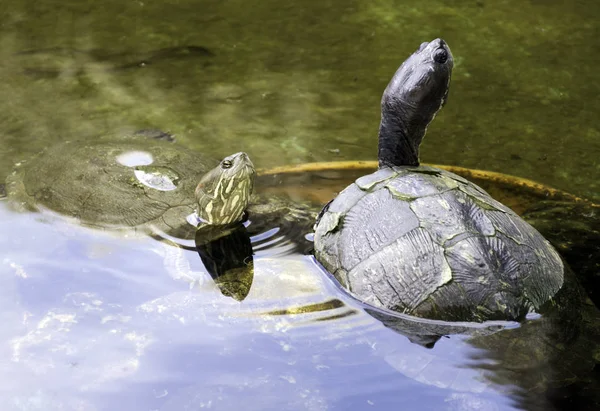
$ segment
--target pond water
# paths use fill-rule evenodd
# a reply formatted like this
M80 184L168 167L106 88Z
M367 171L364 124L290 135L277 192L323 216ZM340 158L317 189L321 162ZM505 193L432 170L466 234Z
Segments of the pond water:
M420 156L423 161L503 172L531 179L600 203L600 80L597 75L599 3L589 0L573 2L543 1L363 1L246 2L213 0L160 2L10 0L0 3L0 93L0 182L4 180L16 163L59 141L94 139L97 135L157 127L175 134L177 143L218 158L243 149L259 168L328 160L375 160L380 95L396 68L421 42L442 36L451 46L456 61L449 101L429 128ZM125 238L32 213L15 213L0 201L0 363L0 400L6 410L151 410L218 409L295 410L432 409L598 409L599 399L597 308L588 303L582 310L586 323L575 338L556 352L556 329L534 320L518 328L502 323L446 331L431 349L407 318L393 321L352 299L300 249L281 251L281 243L255 238L254 270L250 289L242 302L230 297L207 275L197 254L187 251L177 256L176 267L194 278L178 277L166 249L150 238ZM565 234L563 245L592 232L582 251L564 254L588 280L598 272L597 214L585 212L597 225ZM318 181L327 191L301 180L290 193L294 199L313 198L316 210L347 182L326 175ZM504 326L495 341L483 335ZM529 342L508 351L508 341ZM533 366L528 360L539 355L541 360ZM587 290L597 304L598 292Z

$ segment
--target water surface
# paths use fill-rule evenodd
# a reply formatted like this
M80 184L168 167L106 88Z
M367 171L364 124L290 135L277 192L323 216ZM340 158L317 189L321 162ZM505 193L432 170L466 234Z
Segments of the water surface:
M375 159L380 95L396 68L422 42L441 36L450 44L456 60L449 101L430 127L422 149L422 161L506 172L600 201L600 82L598 74L600 3L588 0L574 2L542 1L322 1L282 2L202 1L155 2L10 0L0 3L0 125L0 181L15 164L54 143L152 127L174 133L178 143L219 158L243 149L260 168L313 161ZM556 363L514 375L496 350L467 335L444 337L430 349L373 317L301 252L257 252L252 287L243 302L224 295L206 273L196 253L183 254L197 285L191 289L188 278L175 278L158 243L148 238L124 238L55 221L37 214L14 214L1 202L0 207L0 253L1 382L0 396L6 410L102 410L263 409L352 410L396 408L399 403L407 409L563 409L570 405L592 410L597 403L598 376L589 370L590 349L579 363L588 382L540 394L529 385ZM298 198L315 190L305 185Z
M228 155L231 147L248 152L260 167L314 160L353 159L375 159L380 95L397 67L423 41L443 36L454 52L456 64L448 105L436 118L423 145L423 161L503 171L530 178L589 197L599 198L600 138L597 64L600 53L596 21L600 15L600 6L595 1L475 1L443 2L393 1L306 1L284 4L264 0L251 6L239 1L119 2L10 0L0 5L2 74L0 116L3 129L0 151L0 175L5 175L13 163L58 140L93 137L98 134L127 128L158 127L175 133L184 144L218 156Z

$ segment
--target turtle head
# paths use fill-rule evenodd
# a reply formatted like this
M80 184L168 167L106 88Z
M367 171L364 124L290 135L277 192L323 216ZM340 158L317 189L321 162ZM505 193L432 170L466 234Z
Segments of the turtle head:
M381 104L381 121L379 133L379 160L380 166L415 166L419 164L419 146L425 134L427 126L445 103L448 95L453 63L453 57L447 43L441 39L436 39L430 42L425 42L400 66L384 91Z
M195 191L195 195L198 208L197 213L199 218L209 224L218 225L229 224L241 220L250 198L253 189L255 174L255 170L253 164L246 153L240 152L224 158L219 165L204 175L201 179Z

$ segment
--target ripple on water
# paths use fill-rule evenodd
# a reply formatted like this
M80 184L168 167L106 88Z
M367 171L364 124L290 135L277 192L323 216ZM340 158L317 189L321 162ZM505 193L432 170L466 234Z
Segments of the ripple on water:
M246 296L240 300L224 295L195 252L169 247L179 251L177 273L188 272L197 279L190 290L189 277L174 278L166 268L164 248L150 238L127 239L59 222L40 224L33 215L0 215L0 229L19 226L19 230L0 239L3 256L0 267L2 338L7 342L3 390L21 410L41 402L49 409L177 409L206 406L218 409L363 409L368 406L390 408L401 398L407 408L472 409L511 409L519 398L505 380L493 382L504 362L491 347L476 342L486 338L471 330L437 340L434 330L424 334L411 317L393 316L366 307L343 292L313 260L297 251L298 238L305 240L305 233L291 235L280 229L253 235L252 243L255 248L253 273ZM434 338L434 348L426 348Z

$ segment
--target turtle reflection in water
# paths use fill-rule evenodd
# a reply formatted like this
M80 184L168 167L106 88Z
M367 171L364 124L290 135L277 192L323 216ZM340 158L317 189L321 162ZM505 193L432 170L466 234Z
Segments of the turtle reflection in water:
M199 229L196 236L196 247L203 264L223 295L233 298L238 301L244 300L250 291L254 275L253 250L249 234L244 224L240 223L228 227L225 231L219 227L211 228L219 232L215 235L207 235Z
M593 284L600 270L600 205L529 180L498 173L452 166L434 165L476 183L504 204L508 205L532 225L559 250L565 261L565 284L550 302L541 307L539 316L531 316L519 324L502 321L470 322L450 322L425 319L361 304L364 311L415 344L426 348L409 350L403 345L386 349L378 342L379 350L387 350L386 361L403 374L420 382L460 392L475 394L491 389L514 395L524 409L537 409L532 403L568 401L596 402L600 400L594 390L600 388L600 379L596 372L600 358L600 312L587 296L597 297L593 288L583 289L578 283ZM377 161L365 162L339 162L306 164L263 171L257 178L257 183L267 192L279 193L283 190L290 190L298 196L324 202L342 188L362 175L377 169ZM459 350L462 343L477 348L476 357L466 359L463 355L449 356L435 346L443 343L448 336ZM275 315L304 313L312 310L312 305L268 313ZM345 315L352 314L346 306Z

